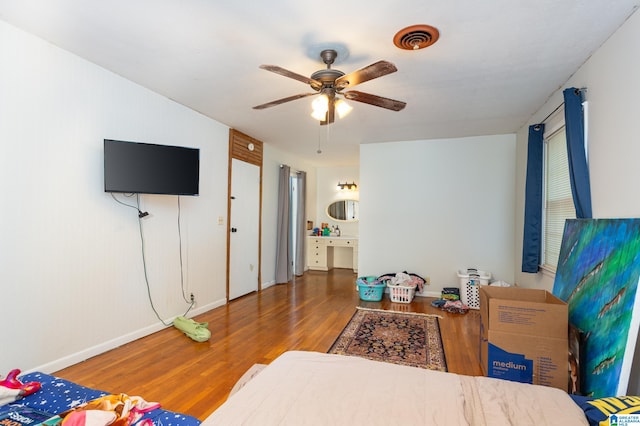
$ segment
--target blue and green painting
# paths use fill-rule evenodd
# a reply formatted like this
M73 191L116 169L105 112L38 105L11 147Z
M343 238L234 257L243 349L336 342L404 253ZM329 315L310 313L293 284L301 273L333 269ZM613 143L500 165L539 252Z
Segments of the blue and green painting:
M555 295L568 303L569 322L581 330L584 338L580 364L582 393L596 398L626 394L640 320L638 305L638 285L640 277L640 219L575 219L566 221L553 290Z

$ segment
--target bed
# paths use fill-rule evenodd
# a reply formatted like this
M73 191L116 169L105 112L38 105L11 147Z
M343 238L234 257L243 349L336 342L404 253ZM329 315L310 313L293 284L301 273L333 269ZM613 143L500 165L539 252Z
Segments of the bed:
M41 389L36 392L17 401L0 407L0 418L9 411L20 410L24 407L46 413L57 414L64 412L81 404L109 394L103 391L85 387L58 377L38 372L21 375L19 380L25 383L34 381L41 383ZM148 424L170 426L196 426L200 424L199 420L191 416L166 410L160 407L146 412L139 422Z
M201 425L360 425L519 425L568 425L577 426L589 424L583 411L568 394L559 389L481 377L466 376L369 360L357 357L302 351L290 351L281 355L234 393L204 421Z

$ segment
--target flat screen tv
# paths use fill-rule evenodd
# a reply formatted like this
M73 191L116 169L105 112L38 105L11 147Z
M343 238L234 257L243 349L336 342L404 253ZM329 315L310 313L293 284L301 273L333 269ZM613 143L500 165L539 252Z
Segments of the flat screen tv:
M104 178L105 192L149 194L189 195L199 195L199 149L192 148L104 139Z

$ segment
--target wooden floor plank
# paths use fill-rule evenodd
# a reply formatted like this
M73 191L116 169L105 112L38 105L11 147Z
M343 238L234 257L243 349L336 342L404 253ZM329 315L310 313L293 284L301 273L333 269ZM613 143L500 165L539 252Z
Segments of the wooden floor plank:
M267 364L287 350L302 350L327 352L355 311L355 306L436 314L441 316L440 325L449 372L470 375L482 375L478 358L479 316L476 310L464 315L446 313L431 306L432 298L416 297L411 304L392 303L386 295L381 302L361 301L355 287L355 276L351 270L335 269L329 272L310 271L286 285L277 285L232 301L228 304L198 316L195 320L208 323L212 336L208 342L195 342L173 327L168 328L59 371L53 374L80 384L113 393L124 393L141 396L147 400L160 402L165 409L186 413L202 420L224 402L236 381L255 363Z

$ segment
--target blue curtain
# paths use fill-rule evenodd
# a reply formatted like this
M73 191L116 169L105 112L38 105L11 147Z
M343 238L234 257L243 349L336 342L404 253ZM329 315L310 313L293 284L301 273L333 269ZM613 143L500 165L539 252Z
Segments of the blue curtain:
M537 273L540 262L542 235L542 214L543 192L543 146L544 124L537 124L529 127L528 150L526 179L525 202L524 233L523 238L522 272Z
M569 170L572 192L577 218L592 218L592 214L589 171L586 159L586 155L584 143L584 120L582 103L583 101L583 91L575 88L568 88L563 91L565 107L565 119L567 143L567 152L569 160Z

